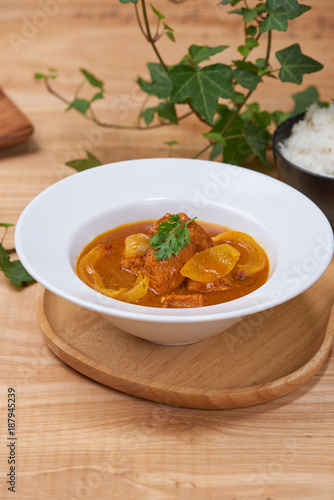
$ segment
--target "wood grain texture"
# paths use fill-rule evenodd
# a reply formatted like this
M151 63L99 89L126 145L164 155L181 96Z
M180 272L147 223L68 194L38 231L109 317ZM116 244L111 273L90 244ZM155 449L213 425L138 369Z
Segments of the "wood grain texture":
M5 94L0 88L0 149L6 148L18 144L27 140L33 132L33 126L26 117Z
M320 369L331 349L334 333L334 304L328 324L321 324L327 313L326 297L331 297L333 275L327 274L309 290L288 303L248 317L223 333L189 346L172 347L158 346L130 335L111 325L98 314L71 303L38 286L36 308L38 321L45 335L47 344L60 359L79 372L107 386L138 397L177 406L202 409L223 409L247 407L282 397L303 385ZM308 328L304 328L307 315L311 318Z
M302 500L332 500L334 487L334 451L333 418L334 355L333 350L319 371L299 389L281 398L253 407L217 411L181 408L139 399L101 385L75 371L60 360L47 346L38 324L34 308L36 286L17 291L0 272L0 427L2 439L0 449L0 498L22 500ZM135 83L137 76L147 77L146 63L155 61L154 55L138 31L132 6L109 0L55 0L53 13L42 16L47 2L31 0L4 0L1 5L0 34L1 87L27 115L35 128L35 134L25 143L0 151L0 221L14 223L28 202L46 187L73 172L64 162L80 157L88 148L105 163L134 158L167 156L165 141L178 140L173 156L190 157L206 144L200 134L207 131L194 119L187 119L182 126L153 130L147 133L120 130L102 131L72 111L64 113L64 106L44 91L41 82L33 80L33 73L54 66L59 70L58 90L70 98L80 80L79 67L87 68L109 84L107 103L97 102L99 116L125 124L135 122L143 97ZM294 21L289 33L280 33L273 39L274 51L297 42L305 53L326 65L321 72L306 76L301 87L276 81L265 83L254 97L266 107L289 110L293 105L291 95L313 84L318 87L322 100L333 98L334 62L334 3L330 0L311 1L312 10ZM193 0L177 5L166 0L159 0L158 8L166 15L166 22L175 28L177 45L162 39L161 48L169 64L180 59L192 43L231 46L217 61L225 62L233 57L242 39L236 16L221 15L212 2ZM16 494L7 491L5 481L7 472L7 387L15 387L17 394L18 480ZM324 331L333 297L333 285L319 305L326 311L319 324L319 331ZM14 245L14 230L10 228L4 245L9 248ZM305 329L314 323L311 309L305 316ZM326 273L333 284L334 262Z

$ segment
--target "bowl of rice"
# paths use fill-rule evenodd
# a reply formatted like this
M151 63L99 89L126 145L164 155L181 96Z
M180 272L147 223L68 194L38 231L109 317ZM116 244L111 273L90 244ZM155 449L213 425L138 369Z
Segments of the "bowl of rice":
M305 113L291 118L279 125L274 133L272 146L279 179L300 191L313 201L324 212L334 230L334 104L330 104L327 108L319 107L316 103L309 107Z

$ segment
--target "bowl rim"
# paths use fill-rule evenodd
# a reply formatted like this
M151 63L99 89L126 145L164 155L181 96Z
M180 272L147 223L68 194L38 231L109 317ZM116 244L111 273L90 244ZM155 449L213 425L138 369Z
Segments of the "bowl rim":
M188 162L195 163L202 169L208 166L231 167L227 164L220 164L205 160L178 158L149 158L117 162L104 165L69 176L51 185L37 195L24 209L17 223L15 231L15 243L18 255L23 265L34 278L47 289L69 301L88 309L111 316L135 320L160 323L162 322L177 323L207 322L235 318L269 309L299 295L320 277L329 265L334 251L334 237L328 220L319 208L303 194L275 178L243 167L232 166L242 174L248 176L253 176L255 180L261 178L264 182L276 184L288 192L293 192L295 197L303 199L304 203L311 204L330 232L332 238L330 245L331 249L329 257L307 286L287 295L283 293L283 298L275 300L269 297L258 300L257 292L265 290L270 280L252 293L238 299L224 303L228 305L242 303L244 307L223 311L216 311L221 304L201 308L185 309L166 309L132 305L126 310L110 307L114 305L119 307L120 301L104 296L86 285L77 277L78 287L90 300L74 295L66 290L55 286L37 272L25 254L23 234L25 221L30 218L30 213L38 203L50 194L64 187L69 183L78 181L72 179L89 179L98 168L101 175L111 167L119 167L123 169L128 165L132 166L139 162L151 164L158 161L170 163Z
M280 142L277 137L283 128L289 126L291 121L292 126L302 120L305 115L305 112L300 114L293 116L284 121L279 125L275 129L272 140L272 146L274 154L278 156L291 167L294 168L303 173L309 174L311 177L315 177L320 179L329 180L327 179L334 181L334 176L330 176L317 173L303 168L293 163L282 154L279 145L282 141L281 139ZM284 140L285 140L290 136L287 136Z

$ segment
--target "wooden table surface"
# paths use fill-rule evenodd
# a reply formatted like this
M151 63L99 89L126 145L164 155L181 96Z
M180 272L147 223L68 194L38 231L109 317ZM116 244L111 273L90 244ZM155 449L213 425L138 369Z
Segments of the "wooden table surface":
M34 307L36 289L34 285L22 290L15 289L0 273L1 434L0 497L24 500L78 499L161 500L181 499L258 500L331 500L334 496L334 466L333 405L334 358L332 354L319 372L302 388L278 400L250 408L221 411L183 409L138 399L105 387L79 374L59 360L46 346L37 323ZM56 67L61 75L56 87L69 98L80 79L78 68L87 68L107 83L108 99L98 105L100 114L122 124L134 123L143 97L135 82L138 75L147 76L146 63L156 58L138 31L132 6L109 0L2 0L0 25L0 87L25 112L36 130L28 142L0 152L0 222L16 222L22 210L41 190L73 172L63 162L80 157L87 148L105 163L134 158L168 156L165 141L178 140L173 156L190 157L206 144L200 137L201 127L193 118L180 127L168 127L147 132L115 130L103 131L73 112L64 113L64 106L44 90L42 83L33 79L33 72ZM255 97L266 107L289 110L292 106L291 94L314 84L318 87L322 99L329 100L332 96L334 73L334 3L330 0L316 0L311 11L295 21L289 34L280 33L274 39L274 50L299 42L304 52L325 64L324 71L305 77L302 87L273 81L262 86ZM166 22L176 29L177 45L165 40L160 44L168 62L177 61L191 43L213 45L226 44L234 47L242 40L236 17L223 15L216 2L200 0L178 4L161 0L157 6L166 16ZM16 493L8 491L7 394L8 387L14 387L17 395ZM14 231L10 228L5 246L13 247ZM221 60L234 56L232 50L222 53Z

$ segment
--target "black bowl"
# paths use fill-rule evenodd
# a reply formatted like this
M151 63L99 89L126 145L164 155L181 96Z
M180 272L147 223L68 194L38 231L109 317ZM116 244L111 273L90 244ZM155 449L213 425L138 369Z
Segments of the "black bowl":
M334 178L313 173L305 170L289 161L283 157L278 144L288 137L294 124L303 118L305 114L301 114L287 120L278 126L273 136L272 146L278 175L279 179L300 191L312 200L321 209L328 219L334 231Z

